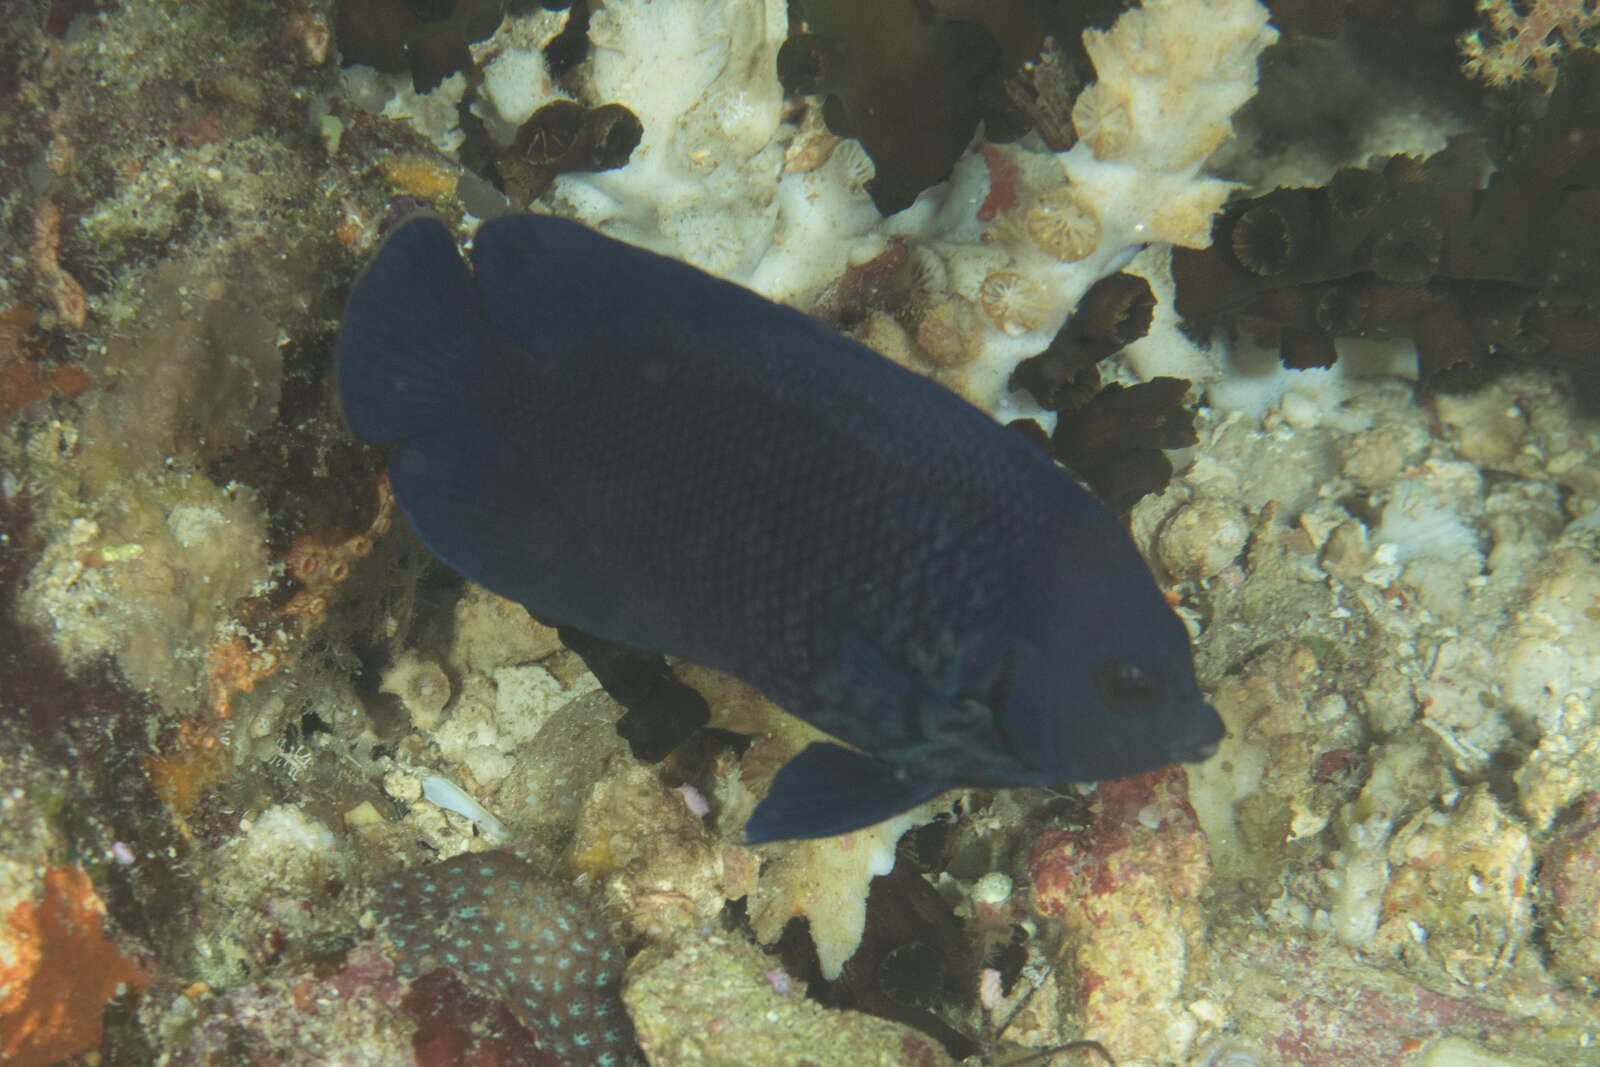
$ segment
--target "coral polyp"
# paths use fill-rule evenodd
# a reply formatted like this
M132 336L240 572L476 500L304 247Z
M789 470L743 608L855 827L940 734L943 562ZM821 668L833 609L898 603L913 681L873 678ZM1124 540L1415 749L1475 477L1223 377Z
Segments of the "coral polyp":
M1407 217L1377 236L1372 250L1372 270L1382 280L1401 283L1422 283L1433 277L1438 267L1445 237L1436 221L1425 216Z
M1126 96L1108 88L1102 83L1096 83L1079 95L1073 110L1073 121L1080 140L1088 144L1097 158L1105 160L1115 160L1126 156L1136 144L1131 103Z
M1281 202L1259 204L1246 211L1234 223L1231 234L1231 246L1235 257L1246 269L1259 276L1272 277L1285 271L1302 252L1305 236L1289 206Z
M1025 223L1028 234L1039 247L1062 262L1075 262L1088 256L1098 247L1101 237L1101 220L1093 204L1067 184L1046 190L1028 210Z
M993 271L985 277L979 292L979 303L996 326L1010 336L1020 336L1040 328L1049 307L1049 299L1042 286L1015 270Z

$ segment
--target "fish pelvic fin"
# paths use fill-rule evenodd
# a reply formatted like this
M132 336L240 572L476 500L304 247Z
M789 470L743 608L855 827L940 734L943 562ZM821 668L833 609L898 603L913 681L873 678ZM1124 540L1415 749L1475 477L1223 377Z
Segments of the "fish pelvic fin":
M820 838L849 832L889 819L936 797L951 786L948 782L919 777L913 771L834 744L820 742L811 744L778 771L767 797L758 805L745 826L745 839L752 844L789 839Z

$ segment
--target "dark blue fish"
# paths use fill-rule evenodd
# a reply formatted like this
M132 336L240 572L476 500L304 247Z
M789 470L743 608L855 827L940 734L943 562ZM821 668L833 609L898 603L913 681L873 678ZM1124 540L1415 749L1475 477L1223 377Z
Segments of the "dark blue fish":
M358 437L394 445L389 470L397 498L424 543L458 572L540 615L636 649L679 656L732 673L848 746L814 743L783 768L745 829L751 841L832 835L875 823L954 787L1038 785L1119 777L1211 754L1224 728L1197 688L1188 638L1114 515L1036 447L939 385L902 369L796 311L689 267L556 218L517 215L482 225L466 268L447 229L433 218L414 218L395 232L351 290L339 344L339 390L345 414Z

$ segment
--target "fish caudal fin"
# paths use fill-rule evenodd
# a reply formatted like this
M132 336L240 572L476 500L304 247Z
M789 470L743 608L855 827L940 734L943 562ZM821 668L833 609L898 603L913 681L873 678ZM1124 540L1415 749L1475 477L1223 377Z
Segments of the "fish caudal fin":
M767 796L756 808L745 826L745 839L753 845L776 840L827 837L852 831L889 819L939 795L949 786L944 782L920 780L882 760L829 743L813 743L780 769Z
M385 241L371 265L356 279L347 302L338 347L338 390L346 419L357 436L372 443L393 443L454 423L490 385L486 356L502 345L484 315L474 282L449 231L438 219L421 215L406 222Z

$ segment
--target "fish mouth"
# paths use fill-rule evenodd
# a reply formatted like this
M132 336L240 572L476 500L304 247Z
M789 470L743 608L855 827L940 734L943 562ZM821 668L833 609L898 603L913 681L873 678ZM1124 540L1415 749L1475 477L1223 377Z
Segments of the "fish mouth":
M1189 763L1199 763L1213 756L1218 750L1218 744L1214 740L1190 747L1175 749L1170 753L1174 762Z
M1168 754L1173 762L1188 763L1199 763L1215 755L1225 731L1223 723L1213 708L1206 704L1201 704L1192 717L1187 729L1168 743Z

